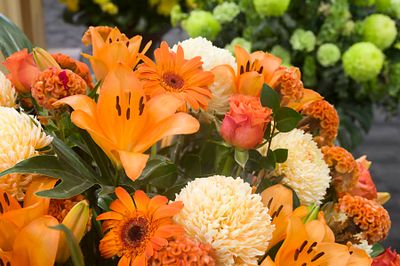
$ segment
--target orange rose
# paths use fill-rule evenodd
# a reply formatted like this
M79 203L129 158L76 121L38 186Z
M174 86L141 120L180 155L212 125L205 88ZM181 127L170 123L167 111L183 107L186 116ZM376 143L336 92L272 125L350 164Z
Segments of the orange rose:
M22 50L14 53L3 62L4 66L7 68L10 73L7 77L11 80L17 91L21 93L29 93L32 83L40 72L39 68L36 65L33 59L33 56L30 52L29 55L26 48Z
M221 135L227 143L239 148L246 149L252 149L262 142L264 133L266 126L271 120L271 115L272 111L268 108L262 107L258 97L243 95L235 95L230 98L229 106L230 104L230 111L226 113L220 131Z
M360 196L368 199L373 200L377 198L377 190L370 173L369 169L371 162L367 161L365 156L362 157L356 160L357 162L359 173L359 178L358 182L353 189L350 190L349 193L354 196Z

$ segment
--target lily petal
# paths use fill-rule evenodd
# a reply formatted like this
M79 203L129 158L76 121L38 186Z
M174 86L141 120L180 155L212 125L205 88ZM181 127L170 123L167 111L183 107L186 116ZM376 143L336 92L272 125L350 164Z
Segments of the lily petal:
M139 177L145 167L149 157L149 155L145 154L138 153L125 151L118 151L119 156L123 167L127 175L130 179L134 181L135 180Z

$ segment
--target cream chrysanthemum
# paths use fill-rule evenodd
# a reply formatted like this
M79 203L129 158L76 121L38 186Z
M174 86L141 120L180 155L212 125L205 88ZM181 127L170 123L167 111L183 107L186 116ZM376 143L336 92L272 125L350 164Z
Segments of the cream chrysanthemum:
M6 78L4 74L0 71L0 106L9 107L15 107L16 105L16 100L17 96L15 90L10 81Z
M275 226L271 224L271 218L268 214L268 208L263 205L261 200L261 196L257 194L253 194L250 185L239 178L235 179L231 177L219 176L213 176L205 178L199 178L189 183L176 197L176 201L183 201L184 207L175 217L175 221L183 226L188 235L202 242L210 244L216 253L217 265L257 265L258 258L263 255L267 248Z
M277 165L275 170L275 174L284 176L282 182L290 186L297 194L302 204L309 205L315 203L320 204L326 193L326 191L329 186L331 179L328 166L323 159L323 155L321 151L313 140L311 134L305 133L303 130L295 129L286 133L280 133L273 138L271 145L272 150L283 148L284 149L288 149L288 157L285 162ZM259 150L264 155L266 155L266 145Z
M191 59L197 56L200 56L203 63L203 70L212 71L214 75L214 82L209 88L214 96L209 103L207 111L211 113L224 114L229 110L229 98L233 93L233 82L228 75L220 75L219 71L214 69L215 67L223 65L230 65L234 71L236 68L236 60L228 50L213 46L212 42L202 37L198 37L196 38L191 38L177 44L171 49L176 52L178 44L184 49L184 56L186 60Z
M46 147L52 141L52 137L46 135L42 130L40 123L35 118L24 113L19 112L13 108L4 107L0 107L0 171L3 171L13 166L17 163L25 159L29 158L38 154L37 150ZM22 199L31 178L30 175L13 175L0 176L0 188L10 193L18 199Z

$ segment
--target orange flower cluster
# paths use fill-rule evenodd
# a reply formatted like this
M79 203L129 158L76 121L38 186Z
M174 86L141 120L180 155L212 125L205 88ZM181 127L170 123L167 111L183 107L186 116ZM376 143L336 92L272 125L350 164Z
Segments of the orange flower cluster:
M330 173L333 179L333 185L339 197L347 192L354 188L358 181L359 177L359 171L357 163L351 153L341 147L335 146L331 147L325 146L321 149L324 155L324 159L327 164L330 168Z
M209 244L200 243L193 240L187 237L179 237L179 238L172 240L168 242L168 246L160 250L155 252L153 256L149 261L149 266L162 266L160 265L169 266L181 265L204 266L212 266L216 265L212 248Z
M301 112L302 115L308 116L311 121L309 130L314 133L315 130L317 130L317 134L312 134L315 136L314 139L320 147L325 146L331 146L336 138L338 133L339 121L339 117L335 108L325 100L318 100L311 103L305 106Z
M352 218L353 222L362 230L362 234L363 238L367 240L371 244L378 242L385 239L391 226L391 221L388 212L379 204L374 201L358 196L346 195L339 199L337 207L340 211L345 213L348 217Z
M32 89L32 95L39 104L49 110L54 108L53 104L58 100L69 96L86 93L86 83L81 77L70 70L62 70L54 68L50 68L42 72L41 72L33 84Z
M94 86L91 74L90 75L89 67L85 64L70 57L64 54L58 53L54 54L52 54L52 56L60 66L63 69L68 69L77 74L84 80L89 88L93 90Z
M274 83L273 87L281 96L281 105L286 106L291 102L297 102L303 97L304 93L304 88L303 84L301 80L301 74L299 68L295 67L290 67L280 66L278 70L275 73L276 77L276 81Z
M85 200L85 197L81 195L78 195L68 199L51 199L50 202L48 211L48 215L50 215L54 217L60 222L62 222L70 210L78 203L83 200Z

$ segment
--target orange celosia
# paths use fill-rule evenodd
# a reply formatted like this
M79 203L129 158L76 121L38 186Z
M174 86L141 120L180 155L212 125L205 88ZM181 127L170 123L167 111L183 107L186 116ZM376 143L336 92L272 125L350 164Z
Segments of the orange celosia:
M49 68L38 75L37 79L33 82L32 89L32 95L38 103L39 105L44 107L49 110L54 108L53 104L58 100L69 96L86 93L86 83L81 77L70 70L65 70L53 68Z
M52 56L62 69L68 69L70 70L81 77L86 83L90 90L94 88L94 86L91 74L89 68L86 64L76 60L64 54L60 53L55 53L57 54L52 54Z
M140 82L130 68L120 65L109 73L102 84L97 105L90 97L83 95L77 95L65 98L56 103L61 104L69 104L74 110L71 115L72 122L80 128L87 130L96 143L100 146L118 167L122 166L129 177L133 180L138 178L145 166L150 155L142 154L159 140L167 136L179 134L190 134L196 132L199 128L199 122L193 117L185 113L175 113L183 105L182 101L170 95L160 95L147 101Z
M305 265L310 266L324 265L331 266L339 266L352 265L365 266L370 265L372 260L369 257L364 251L329 241L325 239L324 240L326 227L323 223L315 219L313 223L303 224L303 223L300 217L293 216L290 220L287 230L287 236L275 257L274 262L269 256L260 264L263 266L301 266Z
M276 90L280 94L281 98L281 105L287 106L291 103L294 103L299 101L303 98L304 94L304 88L303 84L301 80L301 74L300 70L296 67L290 67L280 66L274 73L272 81L270 82L270 86Z
M142 37L138 35L130 39L123 34L116 28L113 29L108 33L108 30L104 32L102 27L89 27L88 32L85 36L90 36L92 47L92 55L84 54L82 55L90 60L97 81L104 79L108 72L120 64L123 64L133 70L139 62L139 54L144 54L149 49L151 42L147 43L140 53L140 48ZM109 34L105 37L105 33Z
M205 110L212 95L208 87L213 82L214 78L211 72L202 70L202 62L200 57L196 57L189 60L184 60L184 53L182 47L178 46L176 53L170 50L166 42L162 42L160 48L156 49L154 53L155 59L155 63L146 56L141 56L145 64L138 66L138 73L139 77L144 83L144 88L145 92L150 98L160 94L167 93L185 101L195 110L201 108Z
M149 258L153 255L155 250L160 250L168 245L168 238L177 237L183 235L184 231L183 227L173 223L172 217L180 211L183 207L182 202L174 202L169 205L166 197L157 195L151 199L142 191L137 190L132 198L127 191L118 186L115 191L118 199L112 202L110 206L111 211L99 215L96 220L106 220L103 224L103 230L106 234L100 242L100 252L103 257L108 258L115 256L122 257L117 265L146 266Z
M339 197L343 195L347 192L353 189L356 185L358 181L359 177L358 165L351 153L341 147L335 146L331 147L327 146L323 146L322 150L326 164L330 167L330 174L332 177L333 185Z
M169 241L167 246L160 250L154 252L154 255L150 259L148 265L151 266L168 266L185 265L212 266L216 265L214 257L215 256L211 245L195 241L185 236L186 237L180 237Z
M362 237L366 240L371 244L373 244L382 240L385 239L391 226L391 221L388 212L379 204L374 201L358 196L345 195L339 199L337 206L338 210L344 213L351 218L355 225L357 225L362 231Z
M335 108L325 100L318 100L312 102L304 107L301 112L302 115L308 117L305 121L309 122L304 125L304 129L314 134L314 139L320 147L325 146L331 146L335 140L337 136L339 125L339 117Z
M236 93L253 96L259 96L262 87L264 83L271 85L274 77L274 72L278 69L281 64L282 60L279 58L271 54L259 51L249 54L246 50L239 46L235 46L235 53L237 61Z

